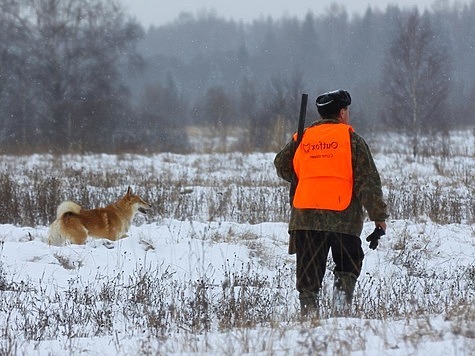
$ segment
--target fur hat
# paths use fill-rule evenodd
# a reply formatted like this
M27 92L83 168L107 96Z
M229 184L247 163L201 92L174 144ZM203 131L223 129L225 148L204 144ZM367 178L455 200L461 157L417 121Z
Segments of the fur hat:
M317 109L321 117L326 117L338 114L339 111L343 108L345 108L351 104L351 96L347 91L343 90L334 90L336 91L327 92L317 97L316 102Z

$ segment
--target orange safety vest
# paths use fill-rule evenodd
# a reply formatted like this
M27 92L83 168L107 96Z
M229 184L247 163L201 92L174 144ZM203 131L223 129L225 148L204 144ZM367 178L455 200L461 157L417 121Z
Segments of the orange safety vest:
M293 158L293 165L298 181L293 201L293 207L301 209L319 209L339 211L345 210L351 202L353 187L353 177L350 132L355 132L350 125L340 123L336 124L323 124L310 127L306 129L301 142Z

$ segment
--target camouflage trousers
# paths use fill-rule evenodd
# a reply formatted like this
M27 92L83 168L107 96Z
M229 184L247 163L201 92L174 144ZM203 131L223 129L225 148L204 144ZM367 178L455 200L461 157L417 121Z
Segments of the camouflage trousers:
M295 235L295 240L297 260L296 279L296 287L298 291L305 294L309 292L316 293L320 290L326 269L327 258L331 248L332 258L335 264L334 275L348 274L353 276L355 280L360 276L364 254L361 245L361 239L355 236L332 232L298 230L293 232Z

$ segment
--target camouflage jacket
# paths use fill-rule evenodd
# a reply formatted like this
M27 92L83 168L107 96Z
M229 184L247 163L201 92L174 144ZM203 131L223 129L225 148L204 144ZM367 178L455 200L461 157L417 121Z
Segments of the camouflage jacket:
M309 230L337 232L357 236L361 234L365 217L363 207L368 211L369 219L373 221L385 221L388 216L382 194L380 177L368 146L362 137L353 132L351 136L352 163L353 173L353 194L349 207L343 211L337 211L310 209L298 209L292 207L289 225L289 232L297 230ZM291 183L294 174L293 169L293 158L296 147L296 142L292 140L276 155L274 162L278 176ZM336 120L328 119L315 122L311 126L326 123L337 123Z

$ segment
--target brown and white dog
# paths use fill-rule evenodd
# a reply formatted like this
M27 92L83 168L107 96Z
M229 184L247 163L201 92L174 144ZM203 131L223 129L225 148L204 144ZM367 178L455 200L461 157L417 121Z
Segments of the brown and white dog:
M105 207L96 209L86 210L77 204L71 201L62 202L58 207L56 220L51 224L48 234L48 243L51 245L62 245L66 242L77 244L84 244L88 237L99 238L104 238L110 240L115 241L126 236L127 232L134 217L137 212L145 213L150 209L150 205L133 192L129 186L126 195L114 203Z

